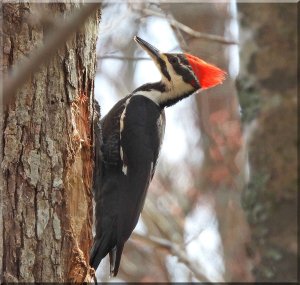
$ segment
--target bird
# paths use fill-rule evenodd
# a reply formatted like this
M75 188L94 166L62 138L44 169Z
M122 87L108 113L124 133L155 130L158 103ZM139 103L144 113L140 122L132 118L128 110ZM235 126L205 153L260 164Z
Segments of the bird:
M187 53L163 53L149 43L135 35L134 40L149 55L161 74L161 80L157 82L144 84L116 103L108 113L101 120L96 137L99 141L95 143L95 158L94 183L93 187L95 206L95 237L90 253L90 266L96 270L103 258L108 254L110 259L110 276L116 276L119 269L124 244L129 238L137 223L144 204L147 191L154 174L164 134L166 121L164 109L173 105L199 90L207 89L222 83L225 79L226 72L215 66L197 57ZM102 142L100 137L102 131Z

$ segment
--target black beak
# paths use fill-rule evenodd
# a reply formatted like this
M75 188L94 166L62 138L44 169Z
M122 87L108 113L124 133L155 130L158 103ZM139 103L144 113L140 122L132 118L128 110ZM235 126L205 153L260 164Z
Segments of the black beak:
M158 68L163 77L170 81L171 81L171 78L169 73L168 72L165 60L164 61L165 55L162 53L156 48L147 42L136 36L135 35L134 39L150 56Z
M134 39L151 57L154 60L158 62L161 56L159 50L147 42L137 36L135 36Z

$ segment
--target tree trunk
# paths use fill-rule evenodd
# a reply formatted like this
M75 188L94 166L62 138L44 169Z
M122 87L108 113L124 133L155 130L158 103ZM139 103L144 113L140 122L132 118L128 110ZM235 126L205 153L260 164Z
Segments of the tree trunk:
M254 269L255 277L257 282L297 282L297 256L298 252L297 241L297 100L297 4L249 4L241 3L237 6L240 12L241 26L240 34L241 40L241 75L238 82L240 102L242 107L245 133L251 128L249 144L249 158L251 170L250 182L244 193L243 202L248 218L252 233L252 241L249 253L255 257L256 263Z
M91 190L93 149L93 101L96 54L96 43L100 13L95 11L86 23L49 61L48 66L41 66L38 72L31 76L30 80L20 88L16 95L16 100L3 110L0 122L1 140L0 150L2 161L1 165L2 169L0 187L1 202L0 223L0 258L1 282L61 282L72 281L77 282L90 281L94 273L88 264L89 249L92 241L92 197ZM35 4L29 3L12 4L6 3L2 5L3 21L3 55L1 66L5 73L13 65L17 65L30 54L33 48L43 44L50 30L61 28L56 26L55 17L66 18L79 8L81 4Z

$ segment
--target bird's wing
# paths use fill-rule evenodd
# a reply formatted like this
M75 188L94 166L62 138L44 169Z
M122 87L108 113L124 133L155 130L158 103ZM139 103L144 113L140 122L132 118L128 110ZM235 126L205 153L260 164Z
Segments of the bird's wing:
M121 206L122 208L120 212L123 213L122 221L122 235L128 238L134 228L135 227L144 204L146 193L150 182L153 176L155 167L159 153L164 127L164 120L161 120L162 110L151 100L143 96L133 96L127 104L124 116L123 129L121 133L121 143L123 155L122 168L127 180L127 187L126 192L122 193Z
M118 194L117 238L116 251L112 250L110 256L114 256L114 264L111 265L111 269L114 276L118 273L123 247L136 225L143 207L148 187L154 173L157 160L164 131L164 117L161 117L162 110L151 100L143 96L132 96L128 102L122 114L120 126L122 126L120 135L121 143L120 147L121 161L122 180Z

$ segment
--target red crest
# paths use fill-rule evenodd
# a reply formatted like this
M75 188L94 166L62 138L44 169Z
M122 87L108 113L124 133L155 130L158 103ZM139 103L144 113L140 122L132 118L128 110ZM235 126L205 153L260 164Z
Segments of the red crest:
M185 55L197 78L198 78L201 88L206 89L222 83L225 80L226 72L215 66L206 62L195 56L185 53Z

